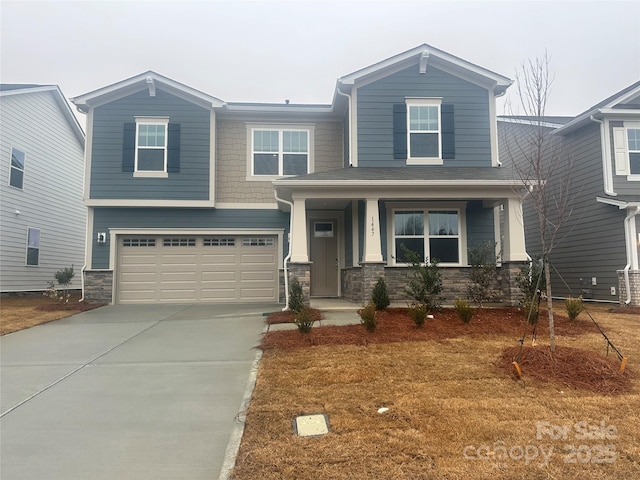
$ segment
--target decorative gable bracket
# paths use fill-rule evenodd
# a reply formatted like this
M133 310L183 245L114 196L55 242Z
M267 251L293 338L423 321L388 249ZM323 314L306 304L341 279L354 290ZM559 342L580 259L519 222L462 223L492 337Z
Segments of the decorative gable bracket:
M425 74L429 57L429 53L428 51L424 51L421 55L419 65L419 73L421 74Z
M156 95L156 91L154 79L150 76L146 76L146 84L149 92L149 96L151 97L155 97Z

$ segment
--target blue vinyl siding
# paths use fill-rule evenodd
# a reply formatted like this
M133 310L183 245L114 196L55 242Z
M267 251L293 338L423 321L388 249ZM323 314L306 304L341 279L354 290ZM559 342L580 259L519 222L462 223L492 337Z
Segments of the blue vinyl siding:
M210 140L210 112L205 109L160 90L152 98L145 90L96 108L94 112L91 169L91 186L90 195L91 199L198 200L209 200ZM132 172L122 172L123 142L123 124L135 122L134 116L169 116L169 123L180 124L180 168L178 173L169 173L169 178L134 178Z
M491 166L491 149L489 92L483 88L429 66L426 74L419 74L417 66L413 66L357 89L358 139L358 165L362 167L380 167L401 166L406 164L406 160L393 160L393 105L405 102L406 97L442 98L442 103L454 105L455 112L454 122L455 130L455 158L443 161L445 166Z
M483 208L481 201L473 201L468 204L466 211L467 231L467 248L470 249L481 247L488 243L494 246L495 242L495 233L493 208Z
M91 269L109 269L109 244L97 245L95 241L98 232L107 232L111 229L124 228L151 229L240 229L283 228L284 232L283 253L288 252L287 236L289 228L289 214L276 210L198 209L164 208L148 209L144 208L95 208L92 236L94 240L92 263Z

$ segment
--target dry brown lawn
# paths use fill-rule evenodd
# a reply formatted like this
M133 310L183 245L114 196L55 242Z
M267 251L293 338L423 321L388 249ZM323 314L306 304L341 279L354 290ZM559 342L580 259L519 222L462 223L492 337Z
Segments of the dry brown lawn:
M102 304L79 302L80 294L73 294L68 303L63 304L38 293L15 295L3 294L0 300L0 336L70 316L80 312L96 308Z
M328 343L304 341L292 348L291 342L283 340L284 349L268 334L255 388L247 416L246 429L232 476L233 480L278 479L547 479L640 479L640 383L635 371L639 371L640 317L636 314L611 313L606 306L588 307L618 349L627 357L630 392L605 395L554 381L539 381L525 371L521 380L499 365L504 349L517 346L522 330L516 321L514 331L468 331L451 324L458 333L419 341ZM606 343L583 312L573 329L560 328L559 345L606 355ZM297 437L291 424L297 415L327 414L331 433L317 437ZM536 349L548 349L542 324ZM619 359L611 352L608 358L617 368ZM385 414L377 413L380 407L390 408ZM437 329L434 322L423 327ZM376 330L370 338L384 334Z

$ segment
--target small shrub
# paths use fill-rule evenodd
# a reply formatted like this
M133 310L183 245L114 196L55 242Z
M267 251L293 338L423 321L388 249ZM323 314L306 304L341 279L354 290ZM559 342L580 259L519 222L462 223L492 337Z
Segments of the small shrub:
M579 315L584 309L584 308L581 296L577 298L569 297L565 301L565 308L570 321L575 321Z
M296 313L294 321L300 333L308 333L311 331L313 323L313 316L310 308L303 307L300 311Z
M465 300L457 299L454 305L457 313L459 317L465 324L470 322L473 315L473 309L469 303Z
M442 274L439 269L437 259L433 259L425 264L419 254L407 248L402 244L401 249L404 259L410 266L412 272L408 277L408 285L405 289L405 293L417 303L424 304L429 311L440 307L439 303L440 297L438 296L442 290Z
M422 327L424 325L427 313L428 313L428 309L426 305L422 303L412 303L408 308L408 314L413 321L418 327Z
M492 289L497 281L496 257L494 253L495 246L490 242L478 247L474 248L468 250L470 268L469 273L468 298L482 308L484 302L488 302L494 300L496 296Z
M375 305L376 310L383 310L390 305L390 301L388 293L386 284L384 278L380 277L374 287L372 294L372 300Z
M58 283L62 288L61 292L56 289L54 282L49 282L49 286L43 294L51 299L55 299L62 303L68 303L70 299L71 295L68 291L69 286L75 274L74 270L72 265L56 272L54 276Z
M361 323L367 331L372 332L376 329L376 308L375 303L371 302L358 311L361 318Z
M289 308L297 313L303 311L301 310L305 307L304 302L304 297L302 287L297 279L293 279L289 285Z

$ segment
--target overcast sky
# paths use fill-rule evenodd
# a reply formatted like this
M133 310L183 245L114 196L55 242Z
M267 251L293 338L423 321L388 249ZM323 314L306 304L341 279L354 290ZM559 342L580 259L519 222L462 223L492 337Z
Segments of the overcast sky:
M337 78L425 43L513 79L522 62L549 54L555 79L547 111L548 115L575 115L640 79L640 1L424 1L258 1L202 1L162 2L154 1L14 2L0 1L1 30L0 82L6 83L58 84L67 98L77 96L149 70L151 70L226 101L254 102L331 103Z

